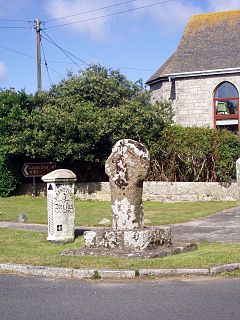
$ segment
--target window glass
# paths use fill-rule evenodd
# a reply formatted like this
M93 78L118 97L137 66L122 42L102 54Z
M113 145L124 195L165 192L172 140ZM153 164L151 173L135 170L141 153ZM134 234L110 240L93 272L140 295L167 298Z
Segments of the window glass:
M235 86L232 84L228 82L223 82L217 89L215 93L215 98L219 98L232 97L237 98L238 96L238 92Z
M216 114L215 119L215 125L217 128L226 129L235 132L239 132L239 110L238 112L239 106L239 98L238 91L234 85L227 81L220 84L216 89L214 95L214 106Z
M216 100L216 114L237 114L238 100L224 99L225 100Z

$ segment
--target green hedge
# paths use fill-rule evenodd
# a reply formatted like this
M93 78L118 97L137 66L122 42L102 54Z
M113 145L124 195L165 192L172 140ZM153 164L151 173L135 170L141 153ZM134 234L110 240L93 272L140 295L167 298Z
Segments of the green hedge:
M228 182L236 178L235 162L240 156L240 138L235 134L225 130L221 130L205 128L172 126L164 129L162 133L162 139L152 144L150 148L152 158L151 165L151 171L149 177L150 180L166 181L207 181L212 182L216 181L223 182Z
M14 168L13 167L13 163L4 155L0 154L0 197L6 197L12 195L16 190L17 185L19 181L19 178Z

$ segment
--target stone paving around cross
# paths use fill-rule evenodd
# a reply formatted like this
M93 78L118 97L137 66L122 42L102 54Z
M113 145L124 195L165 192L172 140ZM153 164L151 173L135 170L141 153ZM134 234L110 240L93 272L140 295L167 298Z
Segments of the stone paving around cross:
M185 223L179 224L171 225L173 243L175 241L200 241L217 242L236 243L240 243L240 206L231 209L225 210L204 218ZM31 224L12 222L0 222L0 228L13 228L29 230L40 231L47 231L47 226L38 224ZM91 228L80 227L75 228L80 235L83 230L89 229Z

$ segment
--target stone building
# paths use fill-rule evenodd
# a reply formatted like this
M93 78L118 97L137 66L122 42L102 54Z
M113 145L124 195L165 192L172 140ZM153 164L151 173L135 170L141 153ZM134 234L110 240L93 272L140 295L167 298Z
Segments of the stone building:
M172 100L175 114L175 122L184 126L217 127L226 128L232 131L239 132L239 101L240 79L240 10L234 11L222 12L194 15L190 18L176 51L169 58L150 78L147 83L152 91L152 101L167 99Z

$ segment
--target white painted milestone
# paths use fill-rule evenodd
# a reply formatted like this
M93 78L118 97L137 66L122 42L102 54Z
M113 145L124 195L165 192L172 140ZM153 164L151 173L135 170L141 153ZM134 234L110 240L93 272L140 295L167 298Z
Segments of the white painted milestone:
M240 158L238 158L238 160L236 162L236 175L238 190L238 200L240 200Z
M75 237L75 221L74 198L74 183L76 180L76 176L72 171L65 169L58 169L42 177L42 180L47 183L48 215L48 236L47 240L57 242L73 242Z

